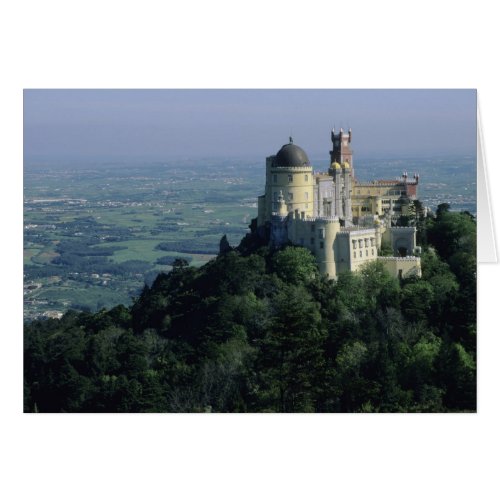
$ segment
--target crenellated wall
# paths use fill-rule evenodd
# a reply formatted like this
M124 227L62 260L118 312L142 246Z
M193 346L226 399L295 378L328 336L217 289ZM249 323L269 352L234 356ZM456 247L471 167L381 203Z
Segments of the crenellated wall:
M421 262L420 257L379 257L378 260L383 263L384 266L391 275L396 278L407 278L413 276L422 277Z

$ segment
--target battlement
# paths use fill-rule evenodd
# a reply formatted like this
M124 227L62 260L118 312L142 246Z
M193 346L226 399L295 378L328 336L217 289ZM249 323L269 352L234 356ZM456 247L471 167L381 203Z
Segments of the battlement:
M413 178L408 179L408 175L404 174L396 179L382 179L363 182L356 181L356 186L361 187L375 187L379 186L384 187L389 187L399 185L399 184L417 186L419 182L419 174L414 174Z
M401 179L402 180L386 180L363 182L356 182L355 187L377 187L379 186L384 187L390 187L404 184L405 185L418 185L418 181L414 180L409 180L405 181Z
M274 171L274 170L281 171L292 171L300 173L303 172L309 173L311 172L313 167L310 165L304 165L302 166L271 166L271 170Z
M380 260L388 261L392 261L399 262L397 261L412 262L410 261L416 262L421 260L420 257L412 256L403 257L383 256L384 257L380 256L377 258Z
M281 215L277 212L272 212L272 218L275 220L285 220L291 215L293 219L302 221L307 222L316 223L314 222L325 223L339 222L340 218L335 216L327 217L314 217L308 216L302 217L299 211L298 217L294 217L295 214L292 212L284 216Z
M344 228L337 234L342 235L350 235L355 234L353 235L370 234L372 233L377 229L373 228L365 228L358 226L352 226L348 228Z
M420 257L411 256L407 257L378 257L377 259L394 278L408 278L413 276L417 277L421 277L422 273L421 266L421 261Z
M277 212L272 212L272 214L271 215L273 220L282 220L282 221L287 219L288 218L288 214L284 216L281 215Z
M313 174L315 179L324 179L328 180L333 178L332 177L328 172L314 172Z
M385 181L383 180L377 181L373 180L375 181L362 182L356 181L355 186L358 187L363 187L390 186L394 186L400 184L402 184L402 181L396 180L389 180Z
M333 222L337 222L339 221L339 217L335 216L327 217L326 216L320 217L314 217L307 216L302 220L304 220L308 222L325 222L329 223Z

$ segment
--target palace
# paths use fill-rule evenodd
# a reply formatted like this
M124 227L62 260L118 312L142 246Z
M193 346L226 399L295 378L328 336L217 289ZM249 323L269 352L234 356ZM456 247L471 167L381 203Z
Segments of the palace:
M419 176L415 174L411 179L405 172L399 180L380 180L369 182L358 182L354 174L353 153L351 149L352 131L345 132L341 128L339 133L331 132L332 147L328 172L315 172L305 151L293 143L292 137L276 154L266 158L266 177L265 194L258 197L258 216L256 222L256 231L268 238L272 246L277 247L290 243L308 248L315 255L321 273L334 280L342 270L358 271L364 264L376 260L381 261L391 274L397 277L421 276L420 249L416 244L416 228L392 226L399 216L411 214L412 202L416 199ZM379 256L382 244L392 249L393 256Z

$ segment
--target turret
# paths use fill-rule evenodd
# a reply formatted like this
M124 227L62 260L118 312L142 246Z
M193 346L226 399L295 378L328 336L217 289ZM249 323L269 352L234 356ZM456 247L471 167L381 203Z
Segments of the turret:
M332 149L330 152L331 159L330 164L338 163L343 165L345 161L348 161L351 168L351 173L354 178L353 155L350 145L352 138L352 130L350 127L348 133L343 132L345 131L341 127L338 134L335 133L335 129L333 127L331 134L332 145Z
M266 161L266 190L263 214L263 222L269 222L274 214L285 216L290 212L299 209L300 212L304 211L307 216L312 216L314 207L314 185L313 168L305 151L294 143L291 136L288 144L283 145L276 155L268 157Z

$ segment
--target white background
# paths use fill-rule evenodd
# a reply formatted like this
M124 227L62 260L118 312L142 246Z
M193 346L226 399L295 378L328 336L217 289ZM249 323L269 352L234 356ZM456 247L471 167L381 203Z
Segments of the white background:
M491 2L383 1L308 2L286 1L205 1L167 2L95 1L77 2L44 0L3 3L0 15L1 85L2 261L1 397L1 491L3 498L83 499L118 498L289 498L480 499L499 498L499 397L499 343L497 319L500 266L479 266L479 410L477 414L430 415L22 415L22 88L77 88L262 87L389 88L478 88L494 212L498 210L500 149L499 126L498 18ZM500 217L495 215L496 234Z

